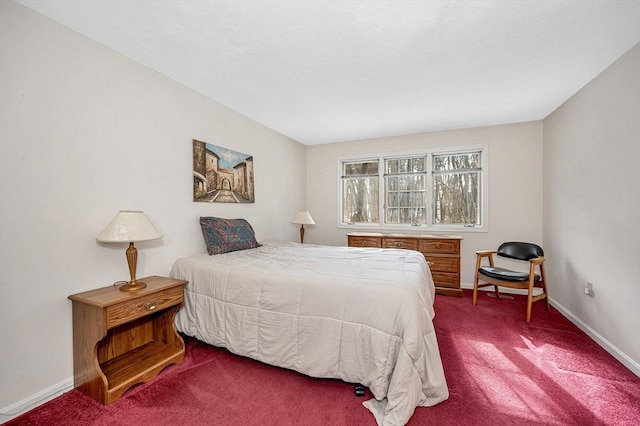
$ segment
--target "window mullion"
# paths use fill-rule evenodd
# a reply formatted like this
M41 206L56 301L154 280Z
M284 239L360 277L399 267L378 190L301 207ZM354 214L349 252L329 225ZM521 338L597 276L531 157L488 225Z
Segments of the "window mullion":
M384 159L381 155L378 159L380 166L378 170L379 188L379 207L378 205L379 213L379 225L386 225L386 207L387 203L386 196L386 190L387 182L385 178L384 168L385 166Z
M434 197L433 192L433 153L431 153L427 156L426 163L426 173L427 171L425 186L425 205L426 209L425 216L425 224L428 228L433 226L433 212L435 208Z

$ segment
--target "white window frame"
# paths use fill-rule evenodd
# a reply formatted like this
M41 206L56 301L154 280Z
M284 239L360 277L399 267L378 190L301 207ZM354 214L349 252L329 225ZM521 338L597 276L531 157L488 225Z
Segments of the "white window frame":
M337 192L338 196L337 209L337 227L354 231L366 231L370 232L387 231L416 232L488 232L488 213L489 151L488 144L447 147L397 152L372 153L359 155L340 156L337 160ZM468 153L481 151L481 166L480 225L471 226L462 224L450 225L433 224L433 155ZM426 157L426 187L427 207L425 223L420 225L404 224L385 224L385 190L384 171L385 159L418 156ZM379 217L380 223L371 224L365 223L357 223L351 224L343 222L342 208L343 204L343 184L342 179L344 162L377 159L379 160Z

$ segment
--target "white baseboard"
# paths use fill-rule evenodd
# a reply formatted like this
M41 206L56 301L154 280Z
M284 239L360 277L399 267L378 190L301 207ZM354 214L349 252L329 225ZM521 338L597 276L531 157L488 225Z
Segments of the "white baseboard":
M599 345L631 371L640 378L640 365L629 357L618 348L594 330L559 303L550 297L549 303ZM506 293L522 294L527 295L526 291L515 289L501 288L500 291ZM468 289L473 290L473 284L469 283L462 283L461 286L464 289ZM487 291L492 291L493 287L479 289Z
M73 377L64 380L11 405L0 410L0 424L8 421L24 413L73 389Z
M550 304L590 337L603 348L637 376L640 377L640 365L629 357L618 348L610 342L557 302L552 298L550 298Z

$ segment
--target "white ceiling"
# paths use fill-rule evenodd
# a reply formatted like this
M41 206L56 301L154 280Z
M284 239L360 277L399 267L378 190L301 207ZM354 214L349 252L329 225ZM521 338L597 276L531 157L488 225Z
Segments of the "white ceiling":
M462 1L222 1L191 0L175 1L125 0L17 0L23 4L283 134L308 145L542 119L640 40L640 0Z

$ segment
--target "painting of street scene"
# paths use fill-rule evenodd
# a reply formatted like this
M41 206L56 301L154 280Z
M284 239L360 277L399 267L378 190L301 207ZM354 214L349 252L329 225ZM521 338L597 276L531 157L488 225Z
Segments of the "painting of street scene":
M255 203L254 192L254 168L252 156L201 141L193 140L193 202L247 203Z

